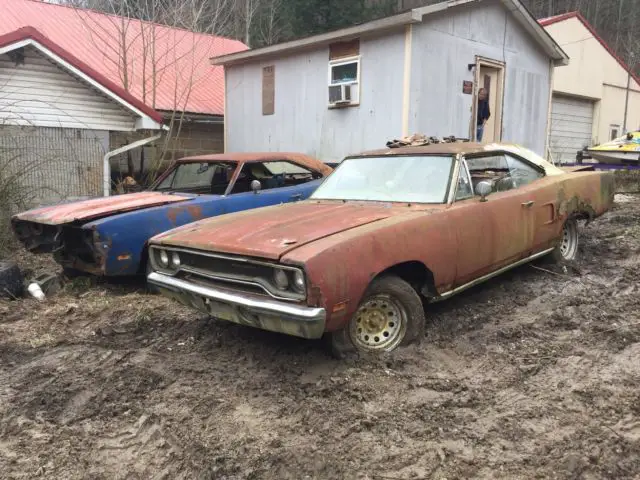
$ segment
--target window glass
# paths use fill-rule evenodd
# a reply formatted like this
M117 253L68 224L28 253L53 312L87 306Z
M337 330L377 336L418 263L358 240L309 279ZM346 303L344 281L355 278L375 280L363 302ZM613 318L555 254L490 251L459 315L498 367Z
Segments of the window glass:
M344 83L352 83L358 81L358 62L354 61L349 63L340 64L331 66L331 83L332 85Z
M242 193L251 191L251 183L254 179L260 181L262 190L298 185L321 177L321 175L303 167L287 161L272 161L268 162L255 162L245 163L232 190L231 194Z
M231 163L216 163L203 162L199 163L185 163L177 165L174 169L156 188L156 190L161 190L184 191L191 192L223 194L235 169L235 164Z
M527 163L519 159L506 154L501 154L472 158L467 158L467 162L472 178L474 192L478 183L482 181L488 181L492 184L493 192L501 192L521 187L543 177L543 173Z
M541 172L530 165L517 158L507 155L506 158L509 169L510 176L512 179L516 188L526 185L544 176Z
M457 182L456 201L462 200L473 197L474 193L472 184L470 183L468 171L464 162L461 162Z
M263 163L264 167L273 175L277 174L292 175L307 174L311 174L311 171L301 166L296 165L290 162L282 161L276 161L272 162L267 162Z
M408 156L391 155L382 157L361 157L345 159L341 164L315 191L311 198L322 199L376 201L421 203L446 203L453 162L452 156L440 156L430 155Z

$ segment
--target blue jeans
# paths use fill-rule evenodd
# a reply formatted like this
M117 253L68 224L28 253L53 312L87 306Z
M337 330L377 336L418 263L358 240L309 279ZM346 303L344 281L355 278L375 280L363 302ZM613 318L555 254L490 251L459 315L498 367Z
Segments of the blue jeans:
M481 142L482 140L484 129L484 125L478 125L477 128L476 142Z

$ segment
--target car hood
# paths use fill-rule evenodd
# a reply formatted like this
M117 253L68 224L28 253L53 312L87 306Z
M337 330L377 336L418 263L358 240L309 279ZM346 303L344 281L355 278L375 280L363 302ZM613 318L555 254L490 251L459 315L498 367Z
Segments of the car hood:
M185 201L193 198L187 195L167 194L156 192L141 192L135 193L80 201L33 209L14 216L14 220L20 220L52 225L60 225L68 223L84 221L105 217L125 212Z
M396 214L400 211L388 205L376 204L322 202L316 201L305 201L300 203L257 209L200 221L159 235L153 238L153 243L217 252L259 257L277 260L283 255L296 248L313 241L357 227L384 219Z

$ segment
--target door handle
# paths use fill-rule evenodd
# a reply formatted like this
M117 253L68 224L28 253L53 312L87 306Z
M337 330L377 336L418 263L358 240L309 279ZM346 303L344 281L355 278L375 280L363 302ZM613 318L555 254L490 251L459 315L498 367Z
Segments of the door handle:
M534 201L528 201L528 202L521 203L522 207L529 208L533 206L534 205Z

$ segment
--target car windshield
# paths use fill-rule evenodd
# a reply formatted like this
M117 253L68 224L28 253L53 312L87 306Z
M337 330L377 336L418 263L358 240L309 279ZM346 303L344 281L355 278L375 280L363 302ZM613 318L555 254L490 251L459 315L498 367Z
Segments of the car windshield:
M207 162L197 163L188 163L178 164L163 180L153 187L153 190L160 191L194 192L197 193L212 193L212 188L216 190L216 186L220 186L219 191L215 191L213 193L223 194L236 167L235 163L227 162Z
M398 156L364 157L345 159L341 164L318 188L310 198L316 199L356 200L419 203L442 203L446 201L454 157L446 156L420 155L422 156Z

